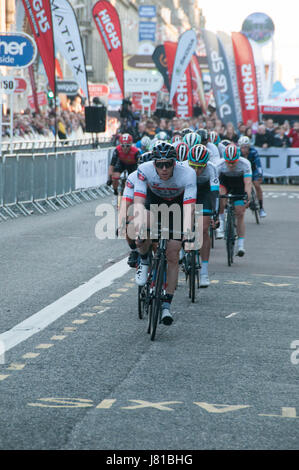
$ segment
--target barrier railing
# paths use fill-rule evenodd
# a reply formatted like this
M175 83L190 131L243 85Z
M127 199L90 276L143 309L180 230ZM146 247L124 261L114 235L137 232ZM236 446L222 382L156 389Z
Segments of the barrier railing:
M102 184L85 187L77 187L76 178L76 151L71 146L55 151L44 149L31 149L31 153L17 152L10 154L5 154L0 157L0 220L7 220L7 218L16 218L20 215L28 216L36 212L40 214L46 214L49 209L54 211L87 201L111 194L112 189L102 182L107 180L107 174L100 175ZM106 146L103 157L107 168L110 161L113 148ZM89 159L96 155L97 151L89 151L83 148L88 154ZM77 151L83 149L77 147Z

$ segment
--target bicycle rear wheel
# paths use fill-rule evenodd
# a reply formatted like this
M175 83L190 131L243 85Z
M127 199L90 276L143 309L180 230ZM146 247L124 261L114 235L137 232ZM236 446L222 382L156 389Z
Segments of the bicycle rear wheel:
M166 268L166 261L163 255L158 265L157 270L156 281L154 291L154 295L152 301L151 309L150 332L150 337L152 341L155 339L157 326L161 316L162 299L163 291L163 284Z
M211 248L214 248L214 243L215 235L213 227L210 226L209 231L210 238L211 242Z
M259 205L256 194L254 190L252 190L252 204L253 210L255 217L257 225L258 224L260 223L259 214Z

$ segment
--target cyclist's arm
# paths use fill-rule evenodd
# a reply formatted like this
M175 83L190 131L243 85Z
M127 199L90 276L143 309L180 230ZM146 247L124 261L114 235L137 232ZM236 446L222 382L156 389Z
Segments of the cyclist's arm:
M218 215L219 209L219 181L218 172L216 167L212 167L211 175L210 180L210 198L212 207L212 211Z
M111 179L112 174L114 170L114 168L118 160L118 152L116 148L113 152L113 153L110 164L108 170L108 179Z
M147 188L147 181L146 177L143 172L139 168L137 172L137 176L136 183L134 189L134 205L133 212L134 218L133 223L136 237L140 235L141 239L143 235L139 233L141 229L147 222L147 216L145 206L144 208L146 198Z
M193 238L194 232L194 222L195 208L197 193L197 180L196 173L193 171L190 172L186 173L186 179L187 179L184 192L183 213L183 218L184 240L188 239ZM188 249L188 246L185 247Z
M250 176L244 176L244 190L248 197L248 203L249 203L251 195L252 185L252 177Z

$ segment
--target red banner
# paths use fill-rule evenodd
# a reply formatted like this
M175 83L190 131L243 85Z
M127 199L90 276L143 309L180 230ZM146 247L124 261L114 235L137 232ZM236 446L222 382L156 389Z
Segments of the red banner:
M55 93L55 55L54 50L53 29L51 11L50 0L22 0L26 14L32 30L37 46L40 55L42 59L51 90Z
M194 103L199 102L200 105L202 109L203 113L206 113L207 108L206 103L203 85L201 69L196 55L193 55L191 59L190 67L191 73L192 86L193 94L193 101Z
M232 33L232 40L236 65L237 79L242 112L242 118L245 125L250 120L256 123L259 119L258 100L256 74L253 53L249 42L246 36L241 33Z
M174 96L173 102L173 106L175 111L178 118L183 119L187 119L193 116L193 100L192 91L191 70L189 65L186 70L180 82L176 92ZM171 83L171 79L177 47L177 43L171 42L164 42L165 52L167 63L170 83Z
M110 2L105 0L99 0L94 6L92 12L95 23L104 45L118 82L124 98L124 78L123 55L123 50L121 28L119 17L116 9L112 6Z

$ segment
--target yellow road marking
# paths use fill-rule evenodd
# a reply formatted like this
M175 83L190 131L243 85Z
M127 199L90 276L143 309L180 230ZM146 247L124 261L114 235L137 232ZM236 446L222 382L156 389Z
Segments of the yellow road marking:
M45 404L41 403L28 403L28 406L40 407L61 408L80 408L91 407L93 406L92 402L93 401L88 399L72 398L42 398L38 399L42 402L45 402ZM47 404L49 403L57 403L55 404Z
M115 300L113 299L104 299L100 302L103 303L111 303Z
M113 293L109 295L109 297L116 298L120 297L122 295L119 293Z
M120 292L127 292L128 290L128 288L118 288L117 291Z
M226 281L225 284L231 284L246 285L252 285L252 283L245 281L238 281L228 280L230 281Z
M7 367L7 370L22 370L25 366L26 364L15 363L11 363L9 367Z
M40 355L40 353L36 353L31 352L24 354L22 357L22 358L27 359L35 358L36 357Z
M296 408L286 407L282 407L282 411L281 415L271 414L259 414L259 416L271 417L288 418L298 418L296 415Z
M41 343L43 344L39 344L37 347L36 345L36 349L48 349L53 346L53 344L47 343Z
M110 409L112 406L116 401L116 399L104 399L100 404L96 406L96 409Z
M77 319L71 322L74 324L83 324L87 322L89 320L83 319Z
M136 409L145 408L149 407L158 409L164 411L174 411L173 409L166 406L164 405L166 405L182 403L184 402L176 401L160 402L156 403L140 400L129 400L130 402L134 402L138 404L136 405L126 407L122 407L122 409L132 409L130 410Z
M268 286L275 287L283 287L290 286L293 284L289 284L285 283L286 284L282 284L272 283L264 282L262 283Z
M67 332L73 332L77 330L77 328L75 327L64 327L64 331Z
M86 313L88 312L81 314L81 316L88 317L92 317L96 315L96 313Z
M130 287L134 287L136 285L133 283L125 283L124 286L130 288Z
M55 341L59 341L62 340L68 336L65 335L55 335L50 338L50 339Z
M211 404L204 402L195 402L193 403L204 409L210 413L224 413L251 407L248 405L231 405L215 404Z
M0 381L4 380L10 376L8 375L0 374Z

